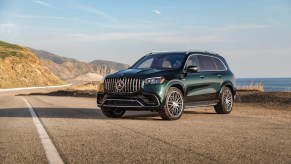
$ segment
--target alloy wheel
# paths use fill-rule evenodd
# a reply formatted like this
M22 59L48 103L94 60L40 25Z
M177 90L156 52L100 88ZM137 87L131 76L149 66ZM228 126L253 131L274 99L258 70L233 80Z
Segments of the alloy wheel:
M172 91L168 97L167 103L167 107L169 112L173 117L177 117L182 113L183 109L183 99L182 95L178 92L177 91L173 91L173 93Z
M232 94L230 90L226 90L223 97L225 109L228 113L232 108L233 104L233 99Z

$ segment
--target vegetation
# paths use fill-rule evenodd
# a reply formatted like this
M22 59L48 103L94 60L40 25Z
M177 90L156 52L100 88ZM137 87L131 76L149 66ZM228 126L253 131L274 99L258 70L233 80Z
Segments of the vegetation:
M1 41L0 42L0 59L4 59L8 57L15 56L13 57L23 58L26 56L24 55L26 52L24 48L20 46L8 43Z
M20 46L15 44L11 44L3 41L0 41L0 46L1 48L5 48L17 50L21 50L24 48Z
M241 86L237 86L237 89L241 91L259 91L264 92L264 88L262 84L260 83L250 83L252 84Z
M58 77L53 74L45 67L41 63L35 55L31 51L24 47L0 41L0 88L7 88L24 87L39 86L58 85L64 83Z

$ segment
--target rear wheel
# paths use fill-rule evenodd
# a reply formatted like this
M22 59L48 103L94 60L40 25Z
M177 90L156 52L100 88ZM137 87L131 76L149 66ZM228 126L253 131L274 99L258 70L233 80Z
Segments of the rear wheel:
M222 92L219 98L219 103L215 106L214 107L217 114L228 114L232 111L233 103L233 99L234 101L232 92L229 87L224 87Z
M183 95L179 89L174 87L171 87L168 91L166 96L166 100L165 105L163 109L159 110L159 113L162 119L167 120L175 120L179 119L182 115L184 108Z
M126 111L127 110L121 109L117 109L105 108L101 108L102 113L106 116L110 118L120 118Z

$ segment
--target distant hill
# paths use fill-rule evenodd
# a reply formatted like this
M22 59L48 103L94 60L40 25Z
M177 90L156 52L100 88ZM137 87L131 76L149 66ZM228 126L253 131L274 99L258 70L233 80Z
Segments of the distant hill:
M70 58L62 57L46 51L42 50L38 50L30 48L29 48L31 51L41 59L47 60L51 60L53 62L57 64L63 64L65 61L78 62L76 59Z
M86 63L87 62L82 62L72 58L68 58L57 55L43 50L37 50L30 48L33 53L37 55L45 66L47 67L55 74L63 80L68 81L73 81L77 79L82 79L82 81L86 81L86 77L87 77L87 81L92 81L92 76L88 76L88 74L95 74L96 76L94 77L100 77L96 75L97 74L104 76L110 73L112 73L118 71L118 70L127 68L127 65L120 63L112 62L108 61L104 61L98 60L101 61L97 63L97 59L96 62ZM101 79L100 78L96 79L96 81Z
M129 65L121 63L111 61L101 60L95 60L89 63L92 63L90 64L99 65L106 65L110 68L116 70L121 70L126 69L130 66Z
M102 77L103 76L95 73L88 73L86 74L77 76L76 78L72 79L72 81L77 82L84 82L93 81L97 81L101 80Z
M22 47L18 45L12 44L6 42L0 41L0 88L7 88L24 87L39 86L60 85L65 83L55 75L47 68L43 65L40 61L28 48Z

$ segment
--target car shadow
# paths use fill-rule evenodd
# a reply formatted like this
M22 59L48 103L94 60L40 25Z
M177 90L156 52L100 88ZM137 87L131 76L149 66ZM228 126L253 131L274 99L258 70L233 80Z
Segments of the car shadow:
M138 114L132 115L134 114L128 114L124 115L121 119L137 120L148 120L161 121L162 119L160 118L159 114L155 112L156 113L142 114Z
M85 119L102 119L111 120L109 119L116 120L149 120L160 121L162 120L157 112L153 112L147 113L143 112L142 114L139 114L139 112L133 111L127 111L124 116L118 119L114 119L104 116L101 110L96 108L34 108L34 110L39 118L54 118ZM0 109L0 118L3 117L31 117L31 115L29 109L25 108L4 108ZM216 114L214 113L207 112L193 111L184 111L184 114Z
M67 118L86 119L107 119L102 113L100 110L92 108L34 108L34 110L38 117L43 118ZM0 117L31 117L31 115L28 109L26 108L3 108L5 109L0 109Z
M217 114L213 111L195 111L191 110L193 111L184 111L183 114Z

